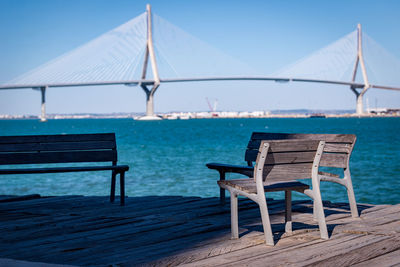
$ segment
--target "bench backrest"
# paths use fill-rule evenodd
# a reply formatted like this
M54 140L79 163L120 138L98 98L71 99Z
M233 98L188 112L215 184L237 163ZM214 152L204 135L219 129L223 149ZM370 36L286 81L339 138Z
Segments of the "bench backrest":
M258 155L256 161L254 177L256 177L258 172L262 169L262 174L263 180L267 179L267 181L284 181L311 178L314 161L316 157L319 148L321 152L326 142L315 140L302 140L274 140L262 141L260 146ZM269 147L265 148L265 144L269 145ZM318 162L316 162L317 166L318 166Z
M73 134L51 135L5 136L0 136L0 165L25 164L60 163L89 162L112 162L114 166L117 161L116 141L114 133L107 133L103 134Z
M356 136L352 134L299 134L277 133L253 132L245 154L245 159L250 167L256 160L261 140L283 140L294 139L317 140L325 141L326 143L324 148L324 152L321 159L320 166L340 168L348 168L349 164L349 159L355 143L356 141Z

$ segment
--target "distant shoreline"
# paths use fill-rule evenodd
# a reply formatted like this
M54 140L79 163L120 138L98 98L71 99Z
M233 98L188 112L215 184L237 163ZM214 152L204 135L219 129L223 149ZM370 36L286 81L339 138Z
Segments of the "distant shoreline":
M377 118L400 117L400 112L389 114L383 114L367 113L362 115L346 113L342 114L311 113L302 114L300 113L265 114L240 113L236 114L223 114L207 112L204 112L199 115L198 113L184 112L180 112L178 113L157 114L157 116L165 120L177 120L200 119L232 119L255 118ZM143 114L49 114L47 117L48 120L77 119L132 119L136 120L145 115ZM30 115L0 115L0 120L40 120L40 116Z

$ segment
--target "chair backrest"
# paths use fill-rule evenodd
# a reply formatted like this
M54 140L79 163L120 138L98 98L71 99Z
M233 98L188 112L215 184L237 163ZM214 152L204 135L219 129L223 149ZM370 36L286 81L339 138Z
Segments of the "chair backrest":
M263 180L267 179L267 181L282 181L311 178L313 166L318 170L319 160L320 156L316 157L318 150L322 152L325 142L323 141L298 139L300 140L263 140L260 145L258 155L256 161L254 177L257 177L257 172L262 171ZM313 161L317 158L316 162Z
M89 162L111 162L115 165L117 159L116 142L114 133L107 133L103 134L72 134L50 135L5 136L0 136L0 165L25 164L60 163Z
M245 159L250 167L256 160L261 140L289 140L294 139L317 140L325 141L326 142L320 164L319 166L341 168L348 168L349 164L349 160L356 140L356 136L352 134L300 134L278 133L253 132L245 154Z

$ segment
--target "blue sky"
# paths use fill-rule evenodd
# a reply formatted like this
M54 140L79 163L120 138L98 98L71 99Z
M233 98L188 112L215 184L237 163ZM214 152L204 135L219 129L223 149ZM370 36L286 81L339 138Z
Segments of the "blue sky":
M144 12L147 2L152 5L153 12L189 33L245 63L261 73L271 73L333 42L354 30L360 22L364 31L398 59L400 59L400 32L400 1L310 1L175 1L156 1L56 0L0 0L0 73L0 83L5 82L83 44ZM263 110L300 108L355 109L355 97L349 88L341 86L312 85L236 82L220 83L161 85L155 96L155 112L163 112L175 110L196 111L209 109L204 97L218 100L220 110ZM145 112L145 95L139 87L118 87L50 88L47 94L47 113L78 113ZM40 92L29 89L0 91L0 114L40 114ZM370 107L400 107L400 92L371 90L366 93Z

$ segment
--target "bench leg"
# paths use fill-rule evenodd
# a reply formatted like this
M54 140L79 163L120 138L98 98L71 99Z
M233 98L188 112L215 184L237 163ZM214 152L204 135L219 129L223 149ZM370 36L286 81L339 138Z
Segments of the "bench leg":
M353 187L350 173L349 169L345 169L344 172L344 178L346 182L346 188L348 196L349 204L351 212L353 218L355 218L359 217L359 215L355 197Z
M260 195L259 197L258 204L259 206L262 219L264 234L266 240L266 244L269 245L274 246L274 242L272 230L270 222L270 220L267 205L265 195Z
M314 214L315 214L318 221L320 233L322 239L329 239L326 223L324 212L321 195L320 191L319 182L313 180L313 190L312 188L313 196L313 200Z
M230 197L231 215L231 233L232 239L237 239L239 238L238 225L238 197L235 193L231 192L230 193Z
M285 190L285 229L285 233L290 234L292 234L292 202L291 191L289 190Z
M120 204L121 206L125 205L125 172L121 172L120 175Z
M224 188L220 188L220 203L221 205L225 205L225 190ZM220 176L220 180L225 180L225 172L223 171L219 171Z
M110 198L110 202L114 202L115 198L115 194L116 178L116 172L114 171L112 171L111 186Z

